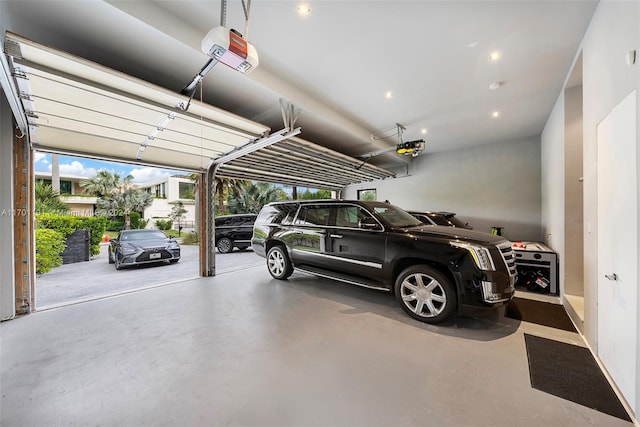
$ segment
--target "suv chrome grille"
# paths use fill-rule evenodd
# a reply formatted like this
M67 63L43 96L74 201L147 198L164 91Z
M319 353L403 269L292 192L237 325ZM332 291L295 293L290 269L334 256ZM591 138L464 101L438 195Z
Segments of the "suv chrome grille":
M515 259L515 254L512 248L511 242L506 241L496 246L499 250L506 265L509 272L510 276L514 277L517 275Z

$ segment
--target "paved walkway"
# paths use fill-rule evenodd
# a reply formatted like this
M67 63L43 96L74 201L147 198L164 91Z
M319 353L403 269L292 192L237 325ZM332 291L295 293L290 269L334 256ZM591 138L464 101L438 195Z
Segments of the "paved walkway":
M175 264L157 264L134 267L117 271L113 264L109 264L107 258L108 244L101 244L100 254L89 261L63 265L37 277L36 282L36 309L38 310L81 301L168 283L199 277L198 246L181 245L181 260ZM220 274L264 263L264 259L254 254L251 249L243 251L234 251L227 254L220 254L216 252L216 273Z

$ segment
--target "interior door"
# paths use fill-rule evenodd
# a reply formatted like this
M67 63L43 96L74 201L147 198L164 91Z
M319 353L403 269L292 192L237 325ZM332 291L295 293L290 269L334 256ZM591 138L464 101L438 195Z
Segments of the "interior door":
M636 359L637 351L637 288L638 284L637 269L637 176L636 153L636 90L621 101L597 127L597 136L598 256L598 356L635 412Z

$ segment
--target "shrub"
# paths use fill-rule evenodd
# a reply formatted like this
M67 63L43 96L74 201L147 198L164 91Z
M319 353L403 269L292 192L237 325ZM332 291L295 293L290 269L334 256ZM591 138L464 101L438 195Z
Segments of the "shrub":
M116 218L108 220L106 227L106 230L111 231L119 232L120 230L124 229L124 218L120 217L116 217Z
M186 233L182 240L182 244L189 245L197 245L199 242L198 238L198 234L194 231L193 231L189 233Z
M141 214L137 212L131 212L130 215L130 228L133 229L137 229L141 228L140 225Z
M108 220L106 227L107 231L122 231L125 227L125 216L118 216L112 218ZM130 229L141 229L145 228L149 220L141 219L141 214L137 212L130 212Z
M157 219L155 222L157 228L161 230L169 230L171 229L173 225L173 221L168 219L165 220L161 219Z
M39 228L35 230L36 244L36 273L41 274L45 273L56 267L62 265L62 253L66 246L65 237L62 233L52 229Z
M100 252L100 244L102 236L105 232L107 219L101 216L93 217L71 216L61 215L46 213L36 214L36 224L37 228L55 230L61 233L64 239L76 230L90 230L91 255L98 255Z

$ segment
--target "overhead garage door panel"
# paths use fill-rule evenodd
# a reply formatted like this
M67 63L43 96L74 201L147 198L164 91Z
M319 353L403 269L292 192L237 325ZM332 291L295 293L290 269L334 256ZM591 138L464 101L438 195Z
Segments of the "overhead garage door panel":
M191 101L188 111L184 111L187 97L119 72L37 43L8 32L5 41L5 48L16 70L15 79L20 92L19 96L27 115L32 146L42 150L166 167L189 171L200 171L215 163L219 164L218 176L286 184L291 185L339 190L348 184L394 177L394 173L298 138L290 138L300 130L283 130L281 136L287 140L273 143L261 138L270 135L270 128L195 100Z
M166 108L150 106L133 98L124 96L63 77L50 74L43 76L43 72L29 67L25 67L28 72L31 91L36 95L32 96L36 115L43 116L54 114L72 119L101 125L107 128L118 128L144 137L167 116ZM196 119L180 111L173 111L177 125L171 140L193 146L194 138L204 141L204 145L198 142L197 146L206 145L218 153L224 153L247 141L246 135L208 122L204 119ZM171 130L173 122L169 122L164 130Z
M30 78L28 82L30 92L35 94L29 98L39 125L37 138L39 146L60 149L64 148L77 152L85 152L91 148L82 143L71 147L69 141L63 142L49 138L47 128L67 129L82 134L90 134L109 139L145 145L176 152L185 152L206 157L210 159L215 158L234 148L247 142L247 136L239 133L227 131L217 125L194 119L182 113L147 105L137 100L63 77L50 74L44 75L43 71L24 66ZM133 154L137 160L141 160L149 154L140 154L136 148ZM151 133L162 124L161 132ZM156 155L163 154L154 149ZM153 140L147 139L152 134Z
M86 152L90 152L92 157L108 160L122 161L128 163L132 163L131 158L135 159L139 145L116 139L110 139L90 134L82 134L61 129L48 128L46 137L61 142L55 147L33 144L34 148L49 151L82 156L86 156ZM171 153L171 165L179 170L194 171L199 171L208 167L210 160L199 155L176 151ZM167 150L154 150L150 147L146 149L142 160L133 162L145 165L166 167L166 160ZM83 152L76 151L72 148L81 145L85 147Z
M185 97L131 77L27 40L16 35L7 34L7 42L13 44L16 79L23 105L28 114L31 142L41 149L91 156L96 155L133 162L148 163L188 170L200 170L209 166L212 160L269 133L269 128L194 100L187 112L177 106L188 101Z
M339 153L297 137L289 139L251 153L222 165L219 169L218 175L241 179L249 179L315 188L339 190L348 184L363 182L394 177L395 173Z

